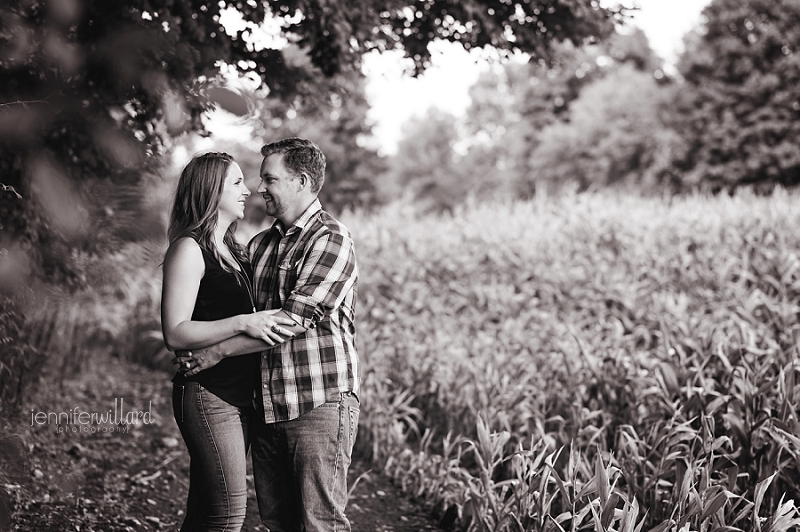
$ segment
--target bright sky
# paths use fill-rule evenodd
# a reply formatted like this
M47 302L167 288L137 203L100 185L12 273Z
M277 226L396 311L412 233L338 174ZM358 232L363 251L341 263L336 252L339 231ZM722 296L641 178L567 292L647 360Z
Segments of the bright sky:
M439 43L433 46L432 66L419 78L415 79L403 75L403 64L399 54L372 54L364 58L364 70L368 78L367 95L371 108L369 115L380 153L393 154L402 133L402 126L412 115L421 115L430 107L434 106L457 115L462 115L470 103L468 88L476 82L482 69L488 68L488 62L477 51L471 54L456 45ZM682 37L700 22L700 14L710 0L620 0L624 5L640 7L632 23L640 27L646 34L652 48L668 63L674 63L682 48ZM604 5L617 4L616 0L603 0Z

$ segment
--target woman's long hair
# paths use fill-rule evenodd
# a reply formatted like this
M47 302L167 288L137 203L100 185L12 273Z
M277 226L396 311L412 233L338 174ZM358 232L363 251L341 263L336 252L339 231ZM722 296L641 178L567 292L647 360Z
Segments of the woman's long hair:
M218 208L227 173L234 160L228 153L208 152L194 157L182 171L177 187L170 217L168 236L170 244L183 237L192 237L201 248L213 255L226 271L231 271L231 267L221 257L213 239L218 220ZM237 225L234 221L227 230L223 241L239 261L246 261L246 254L242 246L236 242L234 236Z

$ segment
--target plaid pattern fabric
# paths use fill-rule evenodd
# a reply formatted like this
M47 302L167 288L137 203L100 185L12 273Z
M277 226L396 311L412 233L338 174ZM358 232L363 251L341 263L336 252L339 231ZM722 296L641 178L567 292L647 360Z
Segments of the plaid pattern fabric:
M358 273L352 238L346 227L322 210L319 200L315 201L288 230L277 220L270 229L255 236L248 245L253 267L257 310L282 309L307 331L278 346L262 352L260 397L264 408L265 421L269 423L294 419L326 402L339 400L341 392L359 393L360 369L356 348L355 311Z

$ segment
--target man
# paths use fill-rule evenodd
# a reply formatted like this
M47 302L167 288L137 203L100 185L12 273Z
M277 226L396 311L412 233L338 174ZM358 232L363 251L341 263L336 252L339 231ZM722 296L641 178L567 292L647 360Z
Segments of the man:
M261 384L255 402L260 415L251 430L255 485L262 522L271 532L351 530L344 512L347 496L346 477L358 425L360 368L355 341L355 305L358 273L352 238L347 228L323 210L317 197L324 180L325 158L319 147L307 140L291 138L263 146L258 192L265 198L267 213L276 219L271 228L255 236L248 246L253 266L257 310L280 309L275 314L291 318L298 326L272 328L284 336L283 342L261 354ZM196 372L225 357L266 349L262 341L242 335L193 353L191 372Z

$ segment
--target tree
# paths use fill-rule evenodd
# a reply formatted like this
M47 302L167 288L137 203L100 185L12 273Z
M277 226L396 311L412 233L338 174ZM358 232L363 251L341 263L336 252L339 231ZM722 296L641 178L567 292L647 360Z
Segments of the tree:
M800 3L794 0L713 0L703 13L705 24L688 42L678 67L685 80L678 103L680 111L675 126L686 141L682 156L676 157L674 174L681 177L684 186L731 190L742 185L755 183L768 186L776 184L793 185L800 183L800 96L800 84Z
M449 209L463 198L470 187L461 182L462 178L454 149L458 137L456 116L431 107L424 115L413 117L403 125L403 137L398 145L397 153L392 157L382 190L387 199L409 196L416 199L426 209Z
M419 3L400 0L358 0L351 2L224 0L210 3L203 0L11 0L0 5L0 162L2 246L26 254L33 266L50 279L75 279L74 249L112 249L116 242L152 235L159 228L149 223L127 224L140 211L143 205L134 192L145 182L173 137L189 130L203 131L201 117L215 99L222 105L240 106L223 90L213 87L224 64L259 81L272 97L301 106L303 99L319 97L320 80L358 68L361 55L368 51L402 48L421 72L429 60L428 44L437 38L462 43L466 48L488 46L546 56L553 41L598 39L610 33L617 11L601 8L592 0L545 0L515 4L494 0L428 0ZM266 19L279 29L270 43L257 38ZM235 31L222 26L223 15L243 20ZM124 190L121 199L109 192Z
M625 34L617 33L603 42L578 48L567 42L554 47L551 62L538 61L527 64L509 64L498 70L486 73L470 91L472 103L468 111L467 129L472 143L467 158L476 162L469 167L486 181L494 181L493 190L502 190L502 182L518 184L505 188L510 194L527 196L535 191L535 182L544 170L548 179L556 179L557 165L563 170L582 156L567 152L590 135L570 125L573 120L592 121L591 117L577 118L574 106L587 88L620 70L642 72L641 76L630 74L614 77L615 82L635 81L641 78L655 85L654 75L664 79L660 60L651 49L643 32L638 29ZM530 157L541 143L546 143L545 152L559 157ZM566 143L560 146L551 139L554 134ZM603 107L616 104L602 100L594 103ZM608 95L613 101L616 95L613 86ZM590 110L583 106L576 112L583 113ZM656 112L650 105L647 112ZM544 169L543 164L552 166ZM604 175L599 181L607 180ZM597 123L594 127L604 127Z
M633 66L625 65L583 89L580 96L572 103L569 122L555 122L541 131L541 140L529 157L530 175L520 181L522 195L529 195L542 185L556 189L568 183L576 183L579 190L600 186L619 185L651 188L661 185L656 174L669 156L671 147L678 142L673 131L664 126L662 115L672 95L672 91L658 84L652 74L636 70Z
M325 153L327 161L325 183L320 194L320 198L326 210L337 212L348 207L367 207L380 203L375 178L385 171L385 164L375 151L364 146L362 141L372 133L367 121L368 104L365 93L365 81L361 73L349 72L338 74L327 80L322 80L323 98L306 99L301 106L266 97L257 93L254 98L257 115L257 124L254 134L261 144L287 137L296 136L313 139ZM336 84L336 89L325 90L325 84Z

